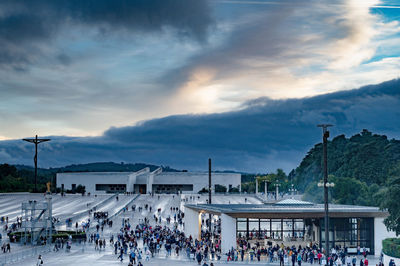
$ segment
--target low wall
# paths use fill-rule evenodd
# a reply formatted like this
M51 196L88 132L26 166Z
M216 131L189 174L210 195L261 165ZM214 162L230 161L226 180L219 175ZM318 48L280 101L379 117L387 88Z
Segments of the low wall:
M389 256L385 254L384 253L383 260L384 266L388 266L391 259L393 259L396 265L400 265L400 258L397 258Z

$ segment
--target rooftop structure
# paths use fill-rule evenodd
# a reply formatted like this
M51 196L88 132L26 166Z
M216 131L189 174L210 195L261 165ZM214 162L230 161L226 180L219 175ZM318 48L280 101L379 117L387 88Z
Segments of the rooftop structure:
M237 238L243 238L249 241L259 242L263 244L270 243L293 245L303 245L312 242L323 246L325 240L324 235L324 205L315 203L291 199L264 204L185 204L185 221L193 226L185 227L185 233L197 237L202 227L203 217L208 213L219 216L221 220L221 246L224 251L236 246ZM347 247L349 253L355 253L358 246L364 247L372 254L379 255L382 248L382 240L396 235L392 232L388 232L383 222L384 218L388 216L388 212L375 207L329 204L329 222L330 247L336 246Z

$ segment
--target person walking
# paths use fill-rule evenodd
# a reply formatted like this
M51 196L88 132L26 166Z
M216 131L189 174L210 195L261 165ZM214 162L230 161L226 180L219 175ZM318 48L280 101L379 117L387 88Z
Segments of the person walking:
M297 256L297 258L298 266L301 266L302 258L301 253L300 255L300 251Z
M284 266L284 255L282 250L279 254L280 266Z
M39 255L38 258L36 265L37 266L43 265L43 260L41 255Z
M292 266L295 266L296 258L296 256L294 252L293 252L291 256L292 264Z
M357 260L355 255L353 255L352 262L352 266L356 266L356 264Z

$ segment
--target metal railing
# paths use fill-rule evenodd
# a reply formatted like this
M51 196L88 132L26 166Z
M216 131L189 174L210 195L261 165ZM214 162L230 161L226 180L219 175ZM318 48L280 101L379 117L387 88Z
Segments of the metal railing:
M120 214L125 208L125 207L130 205L140 197L140 194L137 194L127 203L115 213L108 217L109 220L111 220ZM95 232L96 232L96 227L93 222L92 224L88 230L85 232L88 234Z
M40 255L38 254L43 254L51 251L51 246L34 246L36 247L31 247L13 252L7 253L0 253L0 266L3 266L15 263L17 263L28 258L34 257Z
M88 209L86 209L70 217L72 221L75 221L82 218L83 217L88 216L88 213L89 209L99 209L105 205L109 202L116 198L117 194L115 194L111 196L92 206L89 206ZM54 224L57 226L60 225L64 223L64 221L60 221Z

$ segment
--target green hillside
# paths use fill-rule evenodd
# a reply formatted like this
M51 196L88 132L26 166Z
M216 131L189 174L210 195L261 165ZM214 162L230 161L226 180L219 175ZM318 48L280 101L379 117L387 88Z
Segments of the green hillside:
M344 204L379 205L379 201L378 197L387 186L387 182L392 178L398 175L398 169L400 169L400 140L388 140L386 136L374 134L364 129L361 133L348 138L343 135L339 135L328 142L328 163L329 181L335 183L335 187L331 191L330 195L333 202ZM292 179L299 190L305 192L305 199L322 202L322 188L318 188L317 183L323 178L322 167L322 144L318 143L307 154L298 167L289 174L289 179Z

